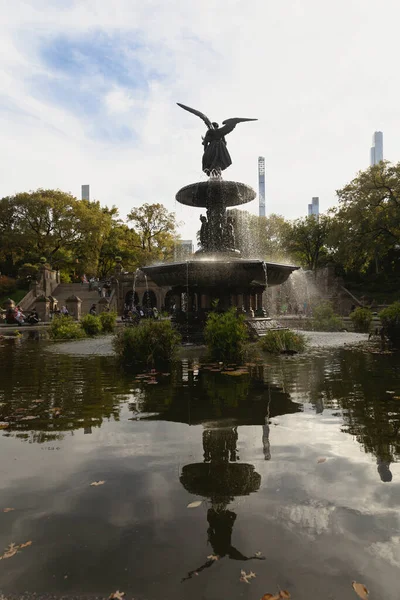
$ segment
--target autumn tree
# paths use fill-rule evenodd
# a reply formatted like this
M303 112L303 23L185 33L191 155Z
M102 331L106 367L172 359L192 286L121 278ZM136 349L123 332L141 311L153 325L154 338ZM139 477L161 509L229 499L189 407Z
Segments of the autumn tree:
M128 221L133 223L133 229L138 237L134 247L138 250L138 259L140 264L144 265L157 260L167 260L172 258L175 243L177 235L176 231L177 225L175 214L168 211L164 205L158 203L152 204L146 204L131 210L127 217Z

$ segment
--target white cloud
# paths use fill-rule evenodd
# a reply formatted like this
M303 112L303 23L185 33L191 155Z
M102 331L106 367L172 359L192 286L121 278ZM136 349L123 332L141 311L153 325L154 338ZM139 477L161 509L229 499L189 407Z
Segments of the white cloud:
M260 153L266 156L267 178L267 210L293 217L304 215L311 196L319 195L323 210L335 202L334 192L368 164L369 146L373 130L384 130L384 156L397 162L399 154L394 142L400 137L400 125L397 118L399 87L393 75L397 66L397 25L400 7L392 0L379 7L371 0L340 0L330 7L316 0L301 3L289 0L279 3L205 0L201 3L126 0L65 2L62 9L48 0L14 1L1 4L0 68L1 76L0 115L2 131L1 195L38 187L60 187L79 195L81 183L90 183L92 195L106 204L116 203L124 216L132 205L160 200L174 210L176 189L201 178L201 136L204 132L203 123L176 107L176 100L194 106L218 121L231 116L260 117L258 122L239 126L227 139L234 163L224 177L244 181L257 188L257 158ZM105 112L101 120L93 120L90 112L79 112L79 101L72 109L40 88L34 93L31 82L37 78L62 84L64 75L47 66L40 50L58 36L87 40L96 31L120 40L119 51L128 69L138 60L149 85L148 90L132 90L108 79L107 73L96 73L84 83ZM181 235L194 238L199 213L177 205L178 218L187 221ZM108 134L99 138L95 131L101 127ZM134 134L131 140L120 133L130 131ZM255 201L248 208L258 210Z

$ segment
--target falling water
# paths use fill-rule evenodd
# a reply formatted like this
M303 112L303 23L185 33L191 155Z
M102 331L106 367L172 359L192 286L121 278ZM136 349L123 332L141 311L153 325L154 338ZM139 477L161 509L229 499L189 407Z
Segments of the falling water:
M269 301L268 276L268 269L267 264L264 260L263 263L263 267L265 278L265 290L263 294L262 293L263 303L263 307L265 310L268 317L270 316L270 305Z
M146 273L144 273L145 282L146 290L146 300L147 308L151 308L153 307L149 306L150 302L150 296L149 292L148 281Z
M132 300L132 306L135 306L135 302L136 286L136 281L140 270L141 269L137 268L134 274L133 282L133 286L132 291L133 291Z

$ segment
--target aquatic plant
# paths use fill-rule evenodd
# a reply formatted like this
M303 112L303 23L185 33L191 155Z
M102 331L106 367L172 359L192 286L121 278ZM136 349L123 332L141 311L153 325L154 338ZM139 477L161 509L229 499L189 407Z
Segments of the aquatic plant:
M113 340L113 346L116 353L121 360L125 363L134 366L142 365L148 368L158 367L173 360L174 359L181 340L180 336L172 326L171 322L166 320L158 321L150 319L146 319L141 321L137 326L131 327L127 327L117 333Z
M400 301L397 301L381 311L379 314L385 332L390 341L395 348L400 348Z
M342 320L334 311L332 306L330 302L322 302L316 305L313 310L313 329L317 331L339 331L343 329L343 324Z
M280 330L272 330L267 332L260 342L260 346L264 351L275 354L284 353L296 353L305 351L307 345L306 338L303 334L285 329Z
M370 326L373 316L371 311L367 308L358 307L349 315L352 321L354 326L354 331L362 333L369 333Z
M246 350L248 338L248 331L242 315L237 315L237 309L233 308L223 313L211 312L208 316L204 332L204 336L211 359L226 362L240 362L244 357Z
M63 315L54 317L50 324L49 331L50 338L59 340L64 339L80 339L86 336L85 332L79 323L69 316Z

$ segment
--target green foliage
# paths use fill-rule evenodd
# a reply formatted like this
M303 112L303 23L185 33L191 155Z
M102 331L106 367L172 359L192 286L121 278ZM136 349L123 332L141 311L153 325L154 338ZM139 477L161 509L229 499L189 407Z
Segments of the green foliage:
M25 280L29 281L36 280L37 276L39 272L39 269L37 265L29 263L24 263L18 270L18 276L19 280Z
M305 268L309 270L315 270L319 267L324 266L329 258L328 241L332 224L331 218L324 215L319 215L319 217L313 216L298 219L290 223L289 227L287 228L284 242L288 252Z
M284 242L286 238L286 233L290 225L281 215L272 214L267 217L260 217L245 211L234 209L229 209L227 214L233 218L236 245L243 257L247 257L252 258L256 256L268 260L273 260L279 262L284 262L288 260L287 255L287 249Z
M106 333L112 333L114 330L116 323L117 313L115 312L109 311L111 312L102 312L99 316L100 321L101 323L102 331Z
M126 327L117 333L113 341L113 345L116 353L120 359L126 364L138 367L157 368L173 360L181 340L180 336L173 328L169 320L161 321L156 321L152 319L141 320L138 326L134 327Z
M397 246L400 235L400 163L393 165L387 161L383 161L361 172L356 178L343 188L337 191L340 206L332 211L334 223L333 240L336 258L344 267L348 271L361 271L366 272L371 266L378 273L381 265L386 258L392 255L390 261L393 265L386 264L386 269L399 270L399 251Z
M138 241L135 245L137 248L138 257L140 264L148 264L157 260L167 260L172 258L177 225L174 213L170 213L162 204L158 203L150 205L146 203L140 207L132 209L128 216L128 221L134 222L134 228Z
M211 359L226 362L237 362L242 360L244 356L246 348L246 343L248 339L248 331L242 315L238 315L235 308L223 313L211 312L208 316L204 332L205 339Z
M70 316L61 315L54 317L50 324L49 333L51 338L57 340L80 339L85 337L85 333L81 325Z
M387 336L391 342L396 348L400 348L400 300L392 304L380 312L379 316L383 325L385 332Z
M67 270L61 270L60 273L60 282L63 283L72 283L72 280L70 274Z
M279 330L268 331L262 339L260 343L262 349L267 352L276 354L281 353L294 353L303 352L306 348L306 337L302 334L294 332L290 330L283 329Z
M86 335L92 337L100 334L102 330L102 323L99 316L88 314L81 318L80 324L84 331Z
M373 316L371 311L366 308L358 307L349 315L352 321L354 326L354 330L357 332L365 333L369 332L370 326Z
M334 313L332 305L328 302L322 302L315 306L313 310L313 329L317 331L339 331L343 329L343 323L340 317Z

